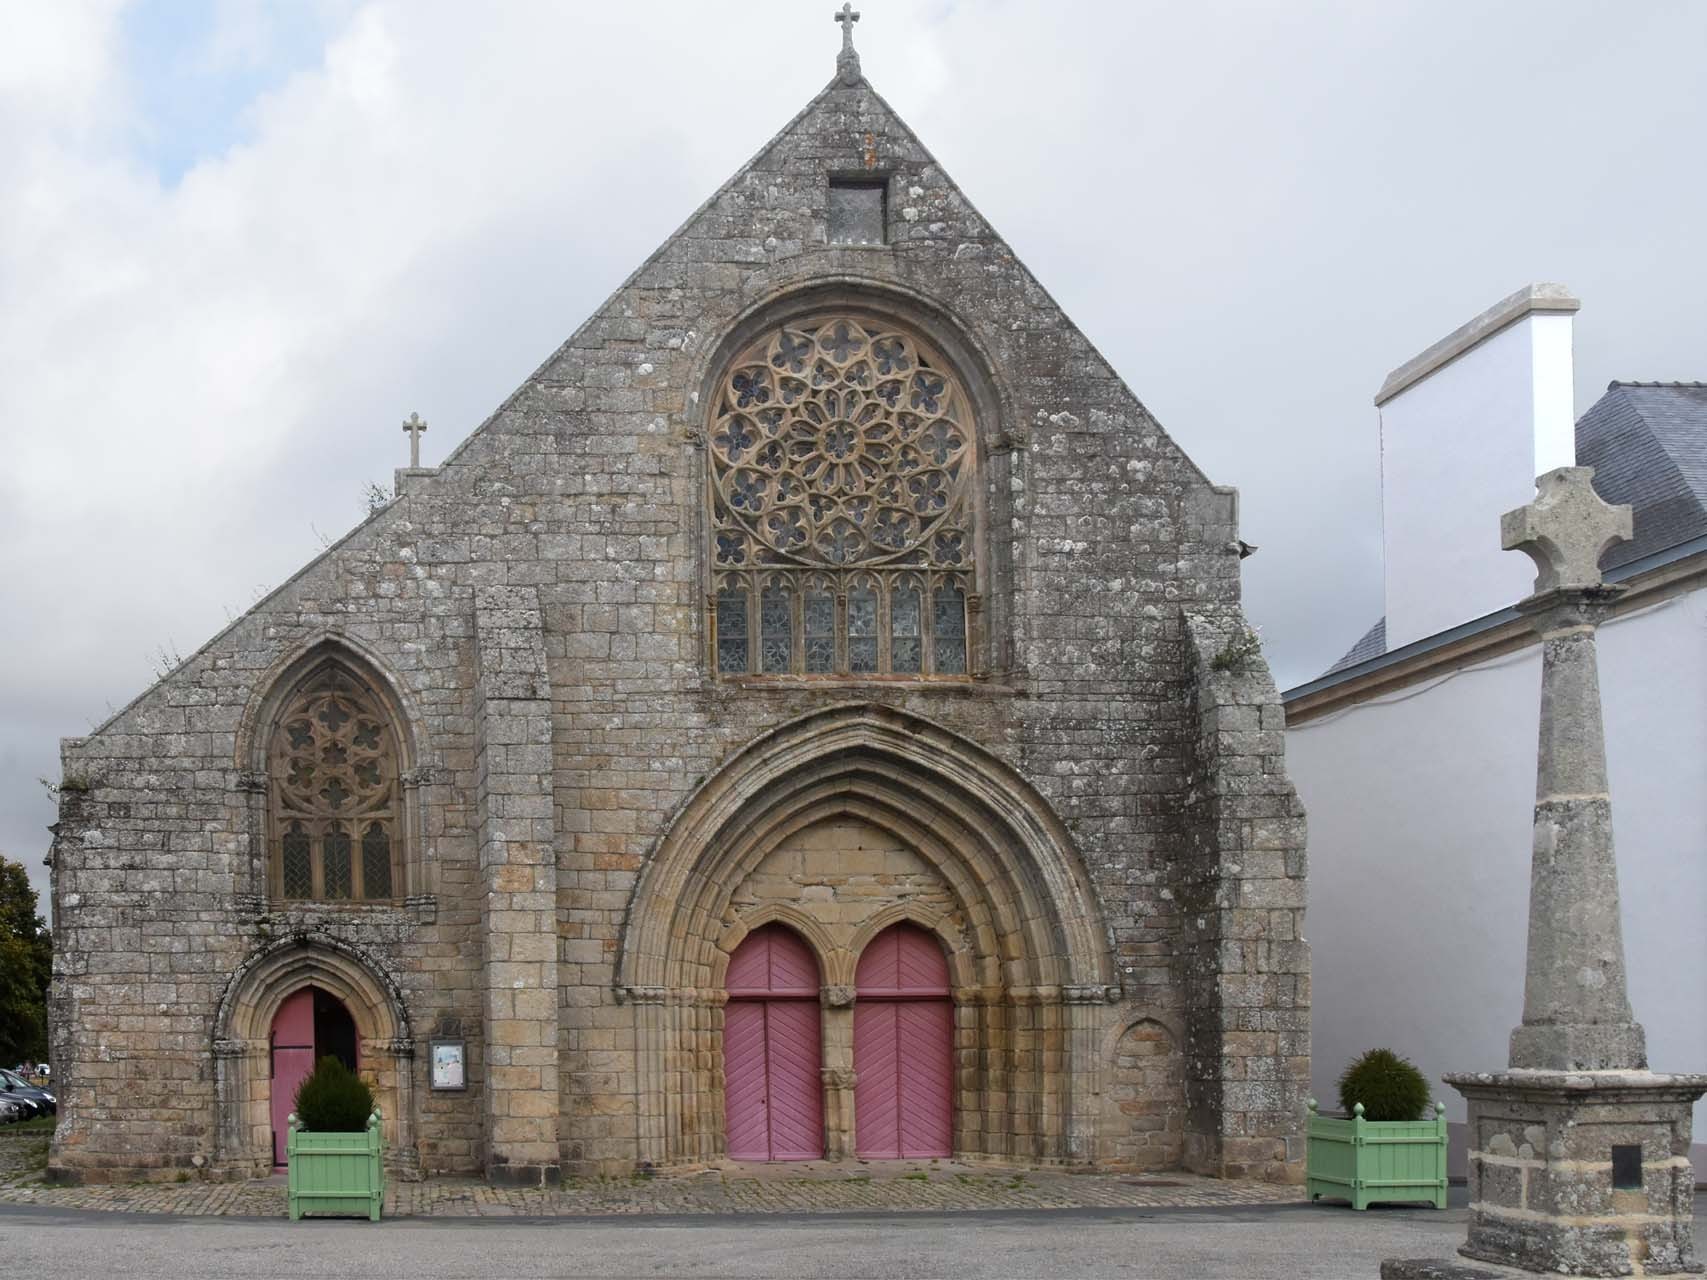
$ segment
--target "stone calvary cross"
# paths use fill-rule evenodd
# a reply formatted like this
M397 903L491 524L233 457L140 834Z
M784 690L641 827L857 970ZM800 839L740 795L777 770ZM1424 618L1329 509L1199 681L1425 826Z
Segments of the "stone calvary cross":
M1596 1277L1697 1274L1692 1233L1695 1180L1689 1161L1693 1102L1707 1090L1707 1076L1648 1071L1645 1037L1628 998L1595 638L1597 626L1623 588L1603 583L1598 560L1611 545L1633 537L1632 508L1605 504L1592 489L1593 468L1568 466L1538 477L1536 501L1502 516L1502 546L1528 554L1538 567L1533 594L1518 604L1542 642L1541 692L1523 1014L1511 1037L1507 1070L1446 1074L1444 1078L1468 1100L1470 1222L1461 1254L1482 1266L1438 1259L1390 1259L1381 1264L1383 1280L1487 1280L1533 1272Z
M1604 586L1598 562L1608 548L1633 536L1632 507L1606 505L1592 489L1593 468L1559 468L1537 478L1537 500L1502 516L1502 547L1527 553L1537 566L1534 594L1520 605L1542 640L1542 692L1524 1014L1511 1039L1511 1067L1560 1070L1602 1070L1645 1067L1644 1037L1628 1002L1594 633L1605 607L1623 588Z

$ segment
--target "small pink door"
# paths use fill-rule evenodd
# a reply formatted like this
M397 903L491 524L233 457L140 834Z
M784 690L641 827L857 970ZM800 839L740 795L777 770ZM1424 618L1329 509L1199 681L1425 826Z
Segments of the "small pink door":
M311 1073L315 1058L314 988L305 988L286 998L274 1019L271 1038L272 1044L271 1112L275 1166L285 1166L288 1117L293 1109L295 1094L302 1081Z
M820 981L817 962L802 939L786 927L771 925L753 931L730 958L726 985L729 993L724 1028L727 1155L740 1160L804 1160L821 1158L824 1151L821 1078Z
M953 1152L953 1010L946 957L934 936L912 925L898 925L878 934L861 956L856 973L857 997L854 1026L856 1152L860 1157L881 1159L947 1157Z

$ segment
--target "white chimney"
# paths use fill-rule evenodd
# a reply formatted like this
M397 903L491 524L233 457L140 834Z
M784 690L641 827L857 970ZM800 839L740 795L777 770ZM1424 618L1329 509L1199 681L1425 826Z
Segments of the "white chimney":
M1529 593L1534 571L1526 558L1500 552L1500 515L1534 500L1534 479L1545 471L1575 464L1572 319L1581 302L1560 284L1533 284L1512 294L1391 373L1375 398L1381 424L1386 640L1388 652L1515 603Z

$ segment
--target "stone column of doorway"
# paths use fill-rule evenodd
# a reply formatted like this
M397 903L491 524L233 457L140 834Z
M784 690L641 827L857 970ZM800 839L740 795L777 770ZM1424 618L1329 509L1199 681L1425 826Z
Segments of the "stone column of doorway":
M557 943L551 709L538 591L530 587L495 586L478 589L475 608L476 684L476 807L482 899L486 1171L491 1181L513 1185L556 1183L560 1178Z
M375 1040L362 1039L359 1050L363 1061L373 1064L377 1078L390 1094L390 1104L395 1110L395 1117L387 1116L394 1135L386 1152L386 1164L402 1181L419 1181L421 1174L415 1131L415 1043L411 1037Z
M1062 1069L1069 1108L1066 1120L1063 1155L1067 1165L1089 1167L1096 1161L1101 1041L1108 1018L1108 1007L1118 996L1118 989L1099 984L1077 984L1064 987L1067 1020L1065 1058Z
M269 1044L264 1040L224 1038L214 1040L212 1048L216 1094L216 1123L211 1176L222 1179L243 1179L265 1176L273 1171L269 1136L262 1140L265 1124L257 1121L257 1115L265 1116L265 1104L251 1095L254 1081L267 1075Z
M855 1074L853 1068L853 1012L856 998L852 987L843 985L825 985L821 994L823 1050L821 1076L823 1087L825 1154L827 1159L839 1161L851 1158L855 1153L856 1118L854 1108Z

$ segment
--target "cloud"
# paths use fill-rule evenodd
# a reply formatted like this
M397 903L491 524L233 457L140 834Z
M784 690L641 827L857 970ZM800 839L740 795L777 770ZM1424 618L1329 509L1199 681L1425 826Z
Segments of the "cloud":
M359 518L362 488L407 458L399 421L416 409L430 420L425 461L445 455L701 201L830 78L838 39L829 8L790 3L464 6L441 0L263 5L224 0L169 39L154 24L171 5L27 4L10 17L0 73L0 295L0 565L0 849L38 862L52 811L33 777L57 772L53 734L80 732L146 686L160 644L187 653ZM1707 285L1694 224L1705 195L1693 137L1707 94L1692 62L1707 33L1707 8L1683 3L1616 9L1594 4L905 4L868 8L856 33L866 72L1170 430L1215 479L1243 487L1249 601L1285 683L1312 675L1340 654L1379 613L1379 491L1372 393L1385 371L1526 279L1562 278L1586 298L1578 329L1584 400L1609 377L1701 376L1701 323L1685 302Z

